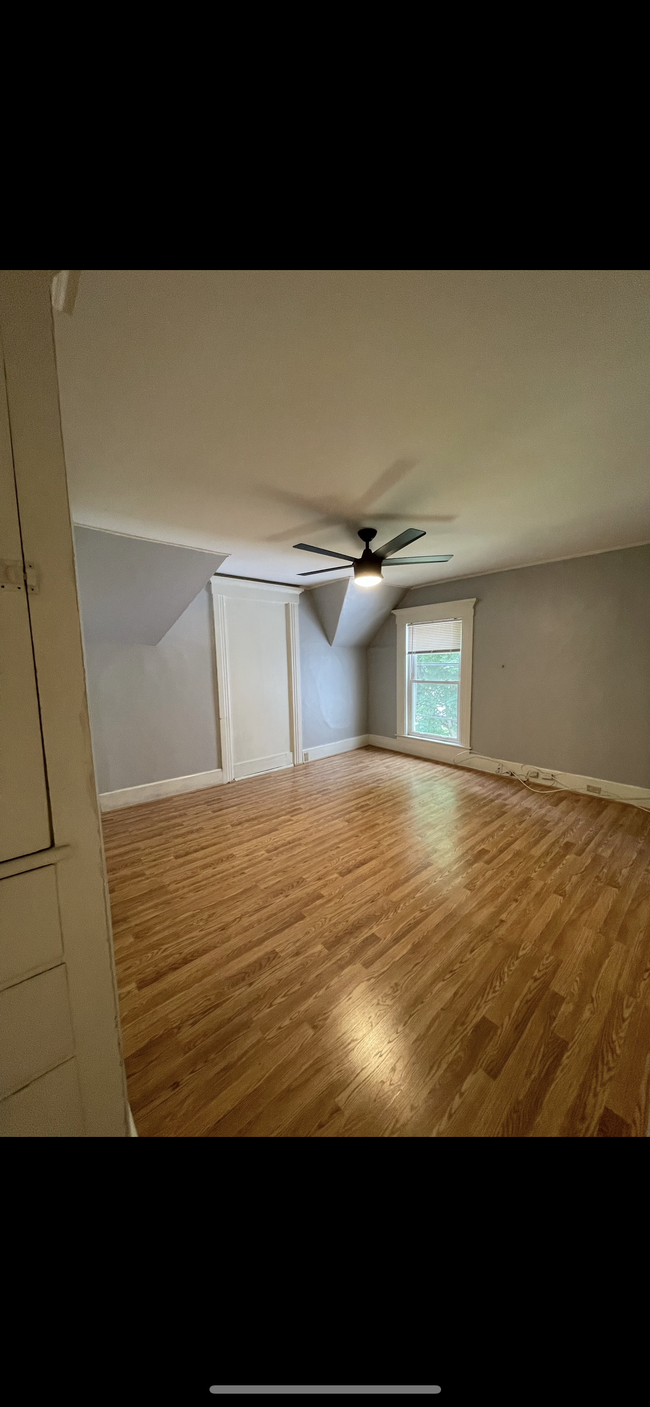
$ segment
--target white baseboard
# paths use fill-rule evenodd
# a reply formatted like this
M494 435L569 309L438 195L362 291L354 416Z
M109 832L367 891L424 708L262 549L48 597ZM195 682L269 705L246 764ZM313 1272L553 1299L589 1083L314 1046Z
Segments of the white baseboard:
M304 754L305 761L313 761L366 746L369 742L369 735L363 735L305 749Z
M261 757L234 764L233 770L234 774L234 780L241 780L252 776L293 766L293 755L290 751L279 754Z
M130 1106L128 1106L129 1135L129 1136L134 1137L138 1137L137 1131Z
M223 773L221 769L216 769L186 776L173 778L99 794L100 810L105 812L191 791L221 784L223 780Z
M392 738L369 734L369 745L415 756L438 762L449 763L497 775L509 772L525 781L529 780L534 787L548 785L549 789L554 789L554 783L571 791L613 799L650 810L650 789L574 774L533 764L525 764L473 754L456 745L402 737ZM531 772L537 772L538 776L531 779ZM552 779L545 783L544 777Z
M428 740L402 737L386 737L370 734L368 740L370 746L401 752L435 761L453 762L457 755L467 751L457 744L435 743Z

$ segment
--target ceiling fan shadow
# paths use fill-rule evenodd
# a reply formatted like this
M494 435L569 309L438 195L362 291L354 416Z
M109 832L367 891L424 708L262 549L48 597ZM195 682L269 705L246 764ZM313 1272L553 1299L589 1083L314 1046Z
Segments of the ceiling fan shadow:
M403 511L390 513L378 513L370 510L373 520L384 522L398 522L403 519L411 522L416 520L422 522L446 522L455 521L459 515L453 514L427 514L421 513L416 510L407 509Z
M331 496L311 498L294 492L272 489L267 486L257 486L260 494L275 501L308 511L312 516L307 520L268 536L265 540L269 542L287 542L304 531L337 526L346 528L354 534L372 511L372 504L397 485L417 465L417 460L410 458L398 459L386 469L360 498L352 501ZM402 512L371 513L376 521L397 523L403 520L429 522L453 522L458 515L414 513L407 509Z

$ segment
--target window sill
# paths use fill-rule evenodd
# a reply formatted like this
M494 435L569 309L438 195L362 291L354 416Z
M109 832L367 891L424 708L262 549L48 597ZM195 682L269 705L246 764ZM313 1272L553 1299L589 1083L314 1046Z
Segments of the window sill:
M393 747L397 743L397 750L416 756L446 763L455 761L457 757L463 756L471 751L469 743L442 741L397 732L392 742ZM375 735L370 735L370 744L377 746L392 745L387 740Z
M437 737L434 735L412 734L404 734L403 736L413 741L427 743L434 743L437 745L452 747L456 749L462 748L463 744L457 739L453 740L446 738Z

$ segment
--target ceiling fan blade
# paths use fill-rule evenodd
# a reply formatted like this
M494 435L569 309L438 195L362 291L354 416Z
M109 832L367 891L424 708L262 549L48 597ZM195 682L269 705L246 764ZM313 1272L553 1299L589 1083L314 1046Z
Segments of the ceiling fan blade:
M293 544L293 546L298 549L307 550L322 555L330 555L328 556L339 558L349 564L356 560L351 554L342 554L303 543Z
M333 568L328 568L316 569L312 571L297 573L302 576L326 573L334 571L339 571L343 569L343 567L339 568L338 566ZM349 567L352 566L352 562L345 564Z
M383 566L398 565L408 565L422 563L446 562L452 559L453 553L446 555L437 555L399 558L393 558L383 563Z
M425 530L411 528L406 530L379 548L375 550L375 555L384 558L396 552L402 547L406 546L425 535Z

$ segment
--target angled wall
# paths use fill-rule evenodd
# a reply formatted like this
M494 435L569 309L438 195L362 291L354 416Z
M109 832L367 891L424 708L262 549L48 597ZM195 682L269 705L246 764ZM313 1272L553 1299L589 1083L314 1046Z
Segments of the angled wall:
M307 591L300 596L300 639L303 728L303 746L306 750L367 734L367 676L365 647L330 646L314 601L317 592Z
M104 793L219 768L217 692L209 588L202 589L158 645L127 645L84 642L93 746L99 793Z
M74 528L76 566L85 641L89 644L104 644L152 646L158 644L195 598L228 554L208 552L80 526Z

